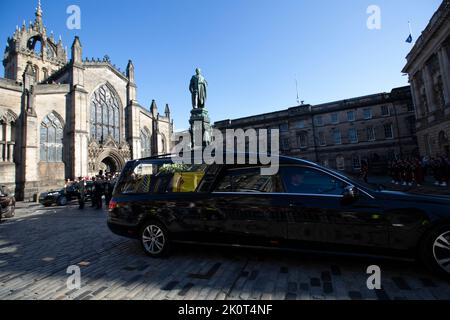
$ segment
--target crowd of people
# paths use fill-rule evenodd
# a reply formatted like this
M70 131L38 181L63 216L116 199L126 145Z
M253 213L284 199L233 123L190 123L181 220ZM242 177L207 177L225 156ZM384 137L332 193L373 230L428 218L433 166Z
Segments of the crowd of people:
M411 186L415 185L420 186L424 184L426 176L430 175L434 178L436 186L447 187L450 179L450 156L442 156L435 158L425 157L421 158L417 157L413 157L404 159L400 158L390 162L388 167L390 176L393 184L407 186Z
M90 198L91 202L91 207L98 209L102 209L103 205L103 200L106 207L108 207L110 202L112 198L113 190L119 175L118 173L104 173L101 170L98 175L90 178L86 177L85 178L81 177L75 180L75 184L78 190L78 195L79 207L82 211L85 206L86 200Z

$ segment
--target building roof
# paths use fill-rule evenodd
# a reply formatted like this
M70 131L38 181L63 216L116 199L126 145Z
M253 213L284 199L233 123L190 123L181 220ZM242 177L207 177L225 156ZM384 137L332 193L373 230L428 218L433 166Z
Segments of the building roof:
M270 120L275 121L281 121L293 116L308 115L312 115L326 113L355 108L385 103L395 100L408 99L411 95L411 91L410 86L405 86L392 89L390 93L380 93L357 97L349 99L335 101L317 105L305 105L295 106L290 108L269 113L260 114L231 120L229 119L215 122L214 126L220 128L241 125L260 123L265 123Z

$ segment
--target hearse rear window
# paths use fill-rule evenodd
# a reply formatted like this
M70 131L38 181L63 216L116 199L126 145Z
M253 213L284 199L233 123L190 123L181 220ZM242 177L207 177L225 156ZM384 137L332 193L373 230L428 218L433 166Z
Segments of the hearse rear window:
M158 162L138 162L134 169L125 172L118 184L118 192L123 194L164 193L184 193L195 192L198 186L204 177L207 165L191 165L175 164L171 162L164 163Z

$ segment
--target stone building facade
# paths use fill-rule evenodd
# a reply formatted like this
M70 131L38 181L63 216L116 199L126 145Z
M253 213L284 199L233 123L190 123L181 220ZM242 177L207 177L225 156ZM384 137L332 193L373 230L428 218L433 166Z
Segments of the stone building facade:
M418 155L417 143L415 137L415 115L410 86L393 89L390 93L382 93L312 106L308 105L302 105L271 113L258 115L234 120L227 120L216 122L214 127L225 133L225 129L278 129L280 134L280 154L293 156L316 162L329 167L349 172L360 172L361 162L365 159L371 166L373 171L385 172L388 160L397 157L405 157Z
M417 41L407 57L407 63L402 72L408 73L413 95L413 99L416 107L417 129L418 142L421 154L433 157L450 154L450 0L444 0Z
M31 199L42 191L62 186L65 179L94 176L99 170L119 172L127 160L163 153L170 151L173 128L169 106L160 114L154 100L148 110L137 102L134 64L130 60L125 72L121 72L106 56L102 59L82 60L82 44L77 36L72 43L70 60L61 40L55 41L53 34L48 34L42 19L42 12L40 4L36 10L34 22L16 29L14 35L8 39L3 62L5 73L4 78L0 78L0 184L6 185L15 190L17 199Z

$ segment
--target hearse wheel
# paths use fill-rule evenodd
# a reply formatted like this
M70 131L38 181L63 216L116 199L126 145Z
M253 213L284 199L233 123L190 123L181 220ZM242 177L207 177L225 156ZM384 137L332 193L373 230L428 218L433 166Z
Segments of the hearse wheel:
M444 277L450 280L450 225L444 225L433 230L426 236L422 242L420 250L420 255L422 260L429 269L433 272L439 274Z
M13 205L10 207L10 211L8 215L5 215L6 218L13 218L15 215L15 205Z
M57 205L60 206L65 206L67 205L68 201L66 196L60 196L57 200Z
M151 221L144 224L144 226L141 230L140 234L140 238L142 246L146 254L154 258L159 258L165 256L169 251L169 237L167 229L159 222L155 221Z

